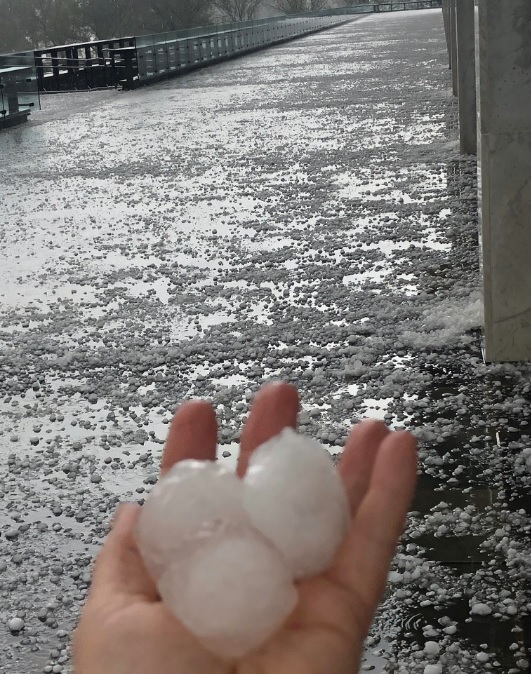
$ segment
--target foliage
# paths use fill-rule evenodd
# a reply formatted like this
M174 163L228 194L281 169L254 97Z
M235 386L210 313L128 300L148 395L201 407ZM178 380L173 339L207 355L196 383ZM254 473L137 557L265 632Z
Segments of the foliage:
M138 31L139 23L138 19L141 15L137 0L81 0L83 22L89 29L96 39L109 39L115 37L122 37L131 35Z
M270 0L270 6L276 10L284 14L293 14L319 10L323 9L329 6L328 0Z
M226 21L233 22L247 21L255 18L257 11L261 5L261 0L213 0L213 5L218 12L221 19Z
M292 14L301 13L307 11L307 0L271 0L270 4L272 8L282 13L287 14Z
M0 0L0 53L9 53L15 51L21 51L27 49L31 49L33 45L29 37L27 27L32 23L28 14L28 3L24 0Z
M344 5L356 3L360 0L0 0L0 53L54 46L97 39L107 39L175 30L218 22L233 22L246 21L268 13L268 8L276 13L291 14L322 9L333 2Z
M81 10L80 6L72 0L27 0L30 8L30 24L26 27L32 44L57 45L66 44L89 39L88 30L83 26Z
M309 0L309 10L311 11L315 11L319 10L324 9L329 6L328 0Z
M0 0L0 53L4 53L48 46L55 46L94 39L100 39L166 31L207 24L211 22L215 8L213 0ZM232 0L235 6L248 5L242 9L237 9L238 15L250 16L255 13L260 0Z
M183 28L205 25L211 23L212 17L212 4L211 0L147 0L145 4L147 10L146 15L147 23L147 27L152 29L153 32L177 30Z
M58 45L90 39L90 32L84 24L81 7L75 0L0 0L0 52L7 52L35 48L39 46Z

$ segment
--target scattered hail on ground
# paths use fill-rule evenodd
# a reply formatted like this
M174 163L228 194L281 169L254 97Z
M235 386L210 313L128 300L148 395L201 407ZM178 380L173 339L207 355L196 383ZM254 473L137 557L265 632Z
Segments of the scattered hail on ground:
M142 499L155 482L167 424L178 402L193 397L210 398L218 412L222 461L233 462L239 431L253 393L262 382L279 377L298 385L302 399L301 430L338 452L353 421L368 415L414 429L419 439L422 471L418 495L391 572L388 593L367 642L363 670L429 674L495 671L514 674L527 669L526 635L529 619L531 441L529 437L530 367L525 364L484 365L480 345L481 312L477 230L476 172L474 159L457 155L455 102L451 98L441 14L439 10L376 15L148 89L48 96L26 126L1 133L0 227L0 433L0 672L69 672L69 639L90 584L91 565L119 499Z

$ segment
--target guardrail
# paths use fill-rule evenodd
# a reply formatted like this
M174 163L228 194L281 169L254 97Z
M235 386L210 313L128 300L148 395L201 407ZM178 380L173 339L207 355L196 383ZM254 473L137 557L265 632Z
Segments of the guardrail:
M130 88L174 74L191 70L204 65L216 62L327 28L345 22L346 16L310 16L285 18L281 21L249 22L251 25L227 25L221 30L217 26L215 31L194 36L176 38L170 34L156 35L136 38L136 54L119 50L125 72L134 73L132 79L125 78L123 84L125 88ZM127 67L130 56L135 60Z
M409 10L442 8L442 0L416 0L418 1L403 2L375 3L357 4L347 7L333 8L329 8L325 10L328 14L332 15L336 13L349 14L358 14L363 13L401 11Z
M115 87L119 84L114 62L113 54L119 49L135 47L136 37L125 37L120 39L104 40L51 47L35 51L35 60L37 69L38 85L40 91L47 92L85 90Z
M32 108L40 108L40 103L34 54L32 51L14 54L0 55L0 129L9 127L22 122L26 120Z
M58 46L35 51L39 91L50 92L94 89L120 86L129 89L217 62L330 27L351 20L352 15L376 12L385 12L442 7L442 0L419 0L407 2L369 3L340 8L331 8L319 11L252 21L209 26L157 34Z

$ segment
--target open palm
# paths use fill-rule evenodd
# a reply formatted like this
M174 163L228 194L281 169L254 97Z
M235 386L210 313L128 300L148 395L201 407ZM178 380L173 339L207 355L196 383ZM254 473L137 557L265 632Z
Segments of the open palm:
M132 533L140 508L132 503L121 506L112 529L96 561L91 592L74 637L75 674L279 674L353 674L358 671L363 642L384 589L390 562L413 494L416 477L416 442L408 432L390 432L381 421L363 421L353 428L345 445L339 469L350 499L353 523L332 567L322 575L298 583L299 603L282 628L255 652L241 659L221 660L205 649L164 606L143 564ZM286 383L265 385L255 398L248 420L242 432L238 474L242 477L253 450L288 426L295 427L299 408L297 391ZM162 475L177 461L187 459L215 460L217 425L213 408L205 402L195 401L184 404L175 415L164 451L161 468Z

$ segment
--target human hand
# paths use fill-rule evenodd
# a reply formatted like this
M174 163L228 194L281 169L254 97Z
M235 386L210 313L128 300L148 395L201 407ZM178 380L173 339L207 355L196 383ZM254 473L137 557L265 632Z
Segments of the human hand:
M255 674L351 674L358 671L364 640L385 587L389 567L413 494L416 477L416 442L409 432L391 432L380 421L363 421L353 428L346 442L339 467L351 504L352 525L332 567L323 574L298 583L299 603L284 625L256 651L241 659L228 661L219 659L204 648L166 608L145 568L132 534L140 508L133 504L121 505L112 529L96 561L91 591L73 640L75 674ZM254 400L248 420L242 432L238 471L240 478L245 472L248 460L253 450L287 426L295 427L299 406L297 391L288 384L277 383L264 386ZM207 402L187 402L176 412L164 450L161 467L162 475L176 462L185 459L215 460L217 425L214 411Z

